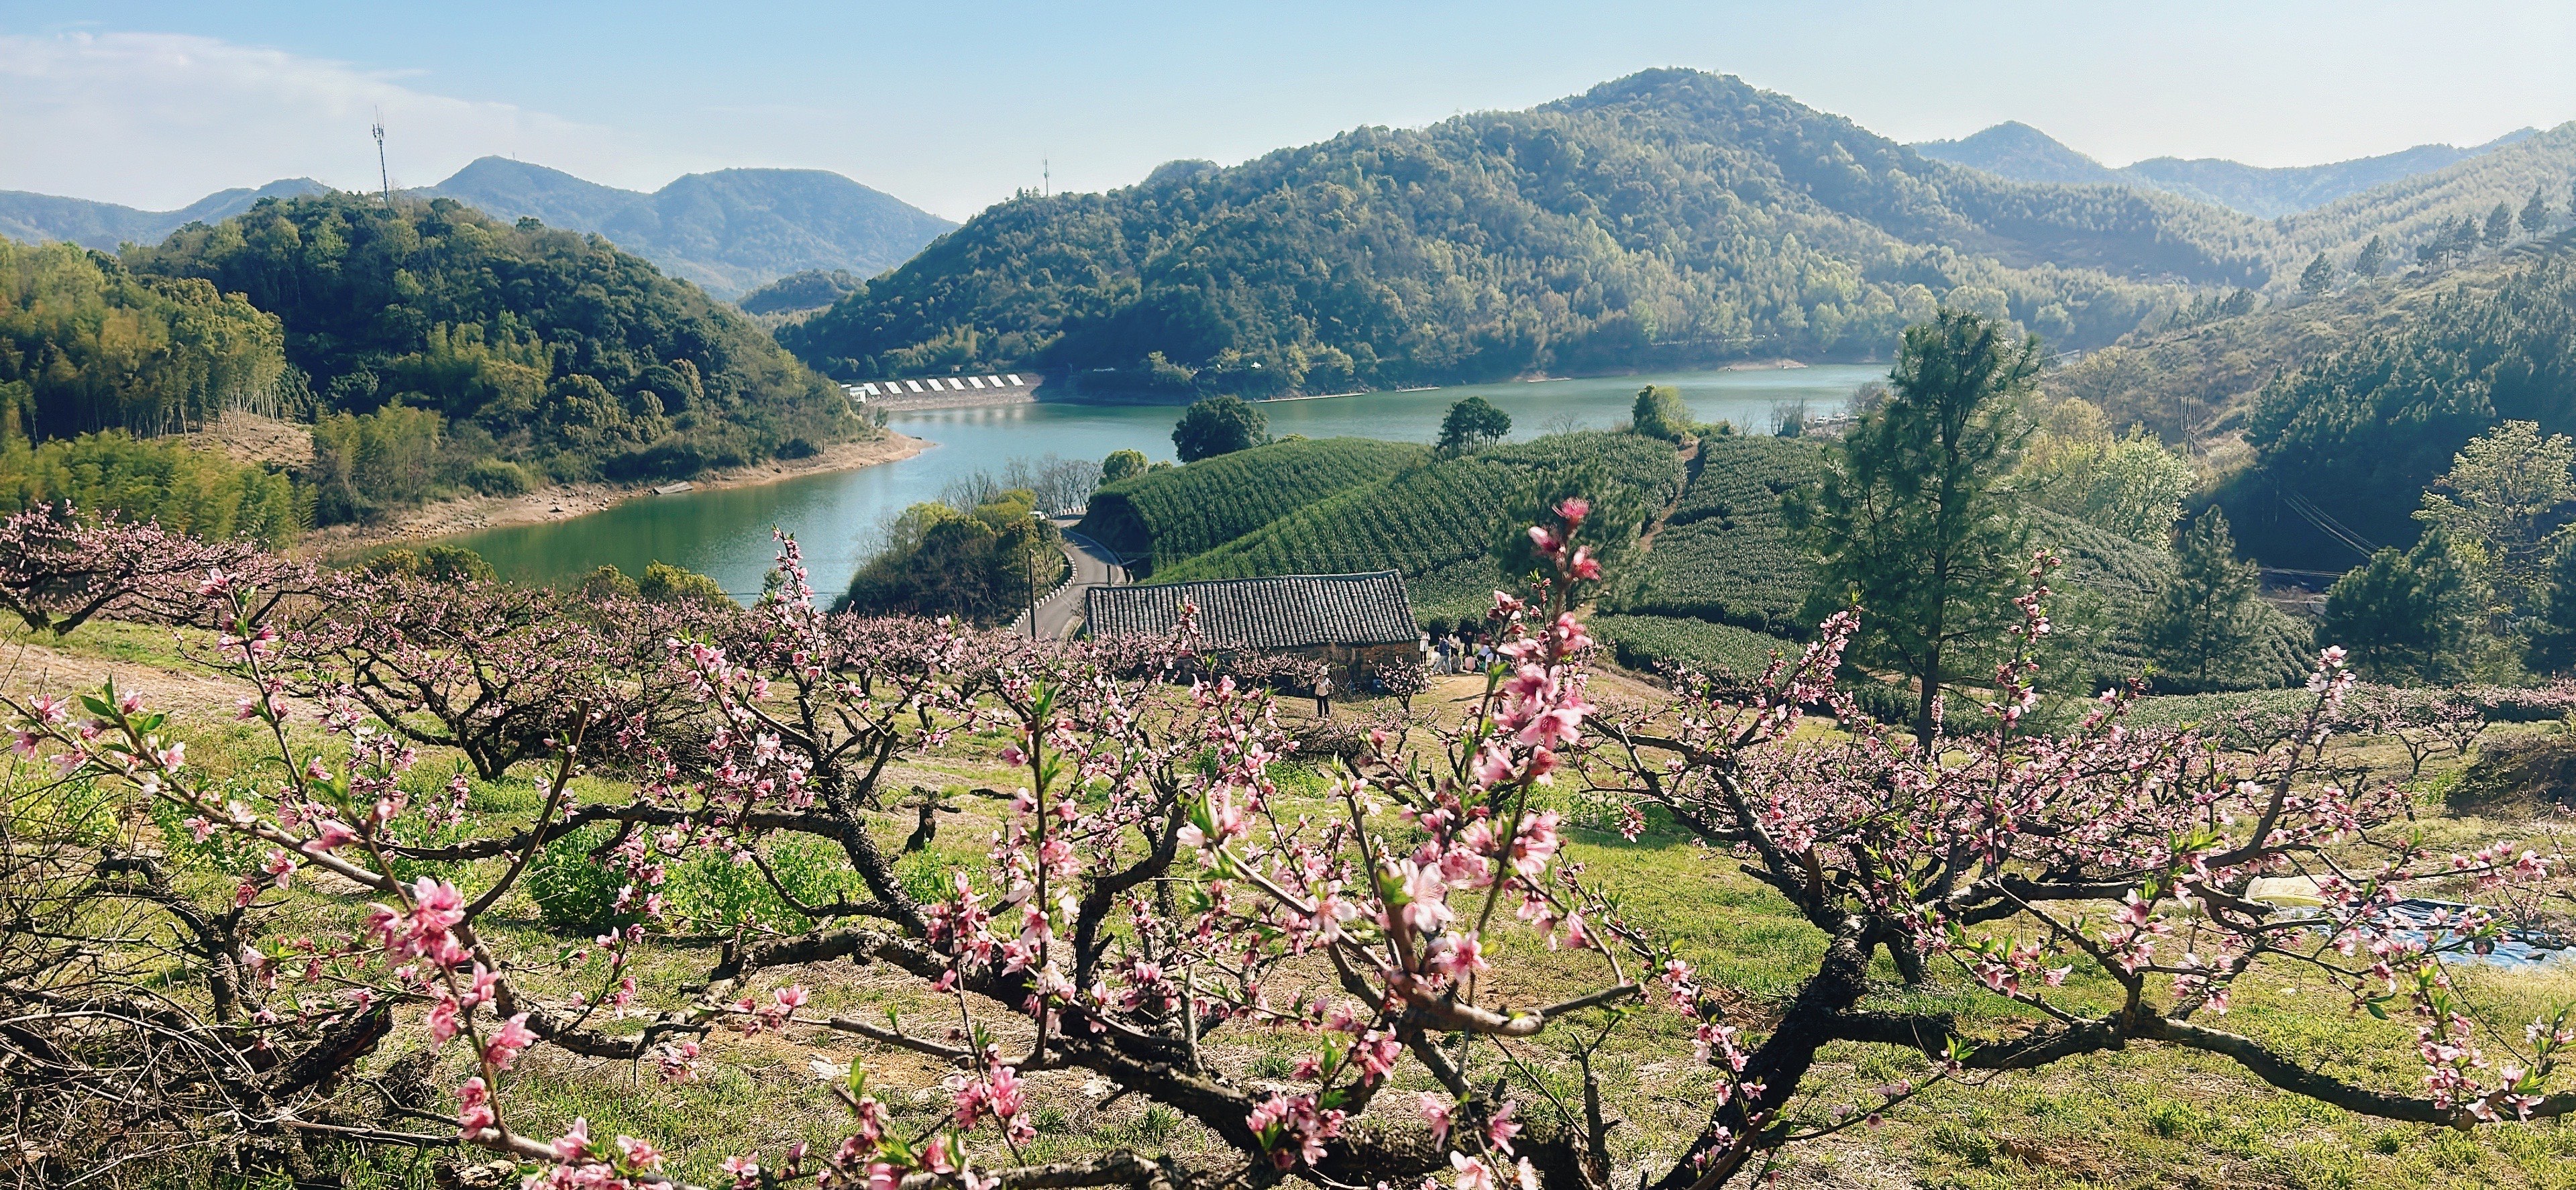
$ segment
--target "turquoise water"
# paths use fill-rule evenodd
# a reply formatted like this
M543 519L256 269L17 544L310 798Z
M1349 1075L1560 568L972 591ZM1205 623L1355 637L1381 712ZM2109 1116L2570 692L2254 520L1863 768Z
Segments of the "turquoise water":
M577 578L606 563L636 574L659 560L712 576L740 598L756 594L773 557L770 530L782 528L800 539L816 590L837 595L875 547L884 521L911 503L936 499L950 480L1018 458L1100 458L1125 447L1168 460L1178 407L1037 404L897 414L890 428L935 444L909 460L862 469L805 476L770 484L634 499L605 511L562 521L485 530L452 539L483 554L506 579L548 583ZM1740 429L1766 430L1779 406L1804 400L1815 414L1834 411L1861 384L1884 376L1884 366L1829 365L1801 368L1505 383L1262 403L1271 433L1431 442L1450 404L1480 394L1513 417L1515 440L1563 430L1622 426L1641 384L1668 384L1679 389L1700 420L1731 419Z

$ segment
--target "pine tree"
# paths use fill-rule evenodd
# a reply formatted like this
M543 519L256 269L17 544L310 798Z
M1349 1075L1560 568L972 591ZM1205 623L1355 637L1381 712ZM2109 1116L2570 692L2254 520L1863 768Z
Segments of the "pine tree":
M2549 217L2549 208L2542 191L2536 188L2534 193L2519 215L2519 223L2526 233L2537 236L2546 227Z
M2375 278L2384 270L2387 258L2387 251L2384 238L2374 235L2362 248L2354 261L2353 270L2355 276L2365 280Z
M2214 664L2223 670L2230 659L2243 655L2254 641L2259 611L2259 569L2252 563L2238 561L2232 532L2222 512L2214 506L2199 515L2182 534L2176 548L2176 578L2158 597L2145 626L2147 643L2158 660L2176 673L2189 673L2198 684L2208 683Z
M2486 222L2484 236L2486 244L2491 247L2500 247L2512 238L2514 222L2513 213L2508 204L2499 201L2490 213Z
M2576 537L2563 539L2551 558L2545 575L2541 607L2530 622L2526 664L2534 671L2545 674L2561 674L2576 669Z
M2409 552L2385 547L2338 580L2329 590L2318 642L2345 647L2361 676L2381 681L2439 683L2461 680L2471 671L2490 597L2443 529L2431 529Z
M2325 255L2321 252L2314 256L2301 275L2299 283L2300 292L2303 296L2313 299L2326 293L2332 283L2333 269Z
M1821 601L1857 600L1864 614L1854 659L1901 672L1919 682L1915 731L1927 744L1933 735L1933 708L1946 682L1987 672L1991 657L1963 656L1979 642L1997 639L1999 610L2028 563L2028 530L2006 485L2031 429L2024 403L2046 356L2036 335L2015 340L2003 323L1971 312L1943 308L1932 322L1907 328L1891 379L1895 396L1849 431L1838 446L1822 482L1788 507L1818 555Z

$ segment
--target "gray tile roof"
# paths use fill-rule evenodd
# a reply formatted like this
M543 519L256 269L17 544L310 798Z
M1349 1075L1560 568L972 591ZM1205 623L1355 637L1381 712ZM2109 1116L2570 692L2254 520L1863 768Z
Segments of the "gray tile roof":
M1418 635L1400 572L1382 572L1344 575L1309 575L1093 588L1087 593L1086 621L1093 636L1164 635L1171 631L1185 601L1198 607L1197 625L1206 647L1214 649L1289 649L1329 644L1362 645L1416 642Z

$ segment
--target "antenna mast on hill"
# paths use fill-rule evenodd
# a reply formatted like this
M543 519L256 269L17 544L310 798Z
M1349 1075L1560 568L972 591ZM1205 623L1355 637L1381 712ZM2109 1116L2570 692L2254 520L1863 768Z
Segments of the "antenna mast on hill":
M380 172L383 199L387 206L391 207L389 172L386 162L385 145L385 129L381 119L381 107L375 111L375 119L371 129L373 137L379 150Z
M1051 162L1047 159L1042 158L1042 197L1047 197L1051 186Z

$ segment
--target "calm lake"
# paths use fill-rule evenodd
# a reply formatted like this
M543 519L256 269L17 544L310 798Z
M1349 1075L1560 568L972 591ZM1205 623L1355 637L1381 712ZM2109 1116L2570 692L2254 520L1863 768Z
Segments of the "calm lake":
M811 475L764 485L634 499L611 509L563 521L491 529L451 539L481 553L508 580L549 583L575 579L606 563L636 575L656 560L713 576L740 599L755 596L773 557L770 531L775 526L799 538L816 591L834 597L877 546L882 523L911 503L936 499L950 480L1018 458L1062 457L1097 460L1120 448L1138 449L1156 460L1173 457L1170 435L1179 407L1035 404L897 414L890 428L935 444L910 460L855 470ZM1816 415L1834 412L1861 384L1885 377L1884 365L1823 365L1804 368L1519 382L1261 403L1271 434L1432 442L1451 403L1479 394L1512 416L1516 440L1564 430L1624 426L1637 389L1647 383L1675 385L1701 420L1730 419L1740 430L1765 431L1780 407L1803 400Z

